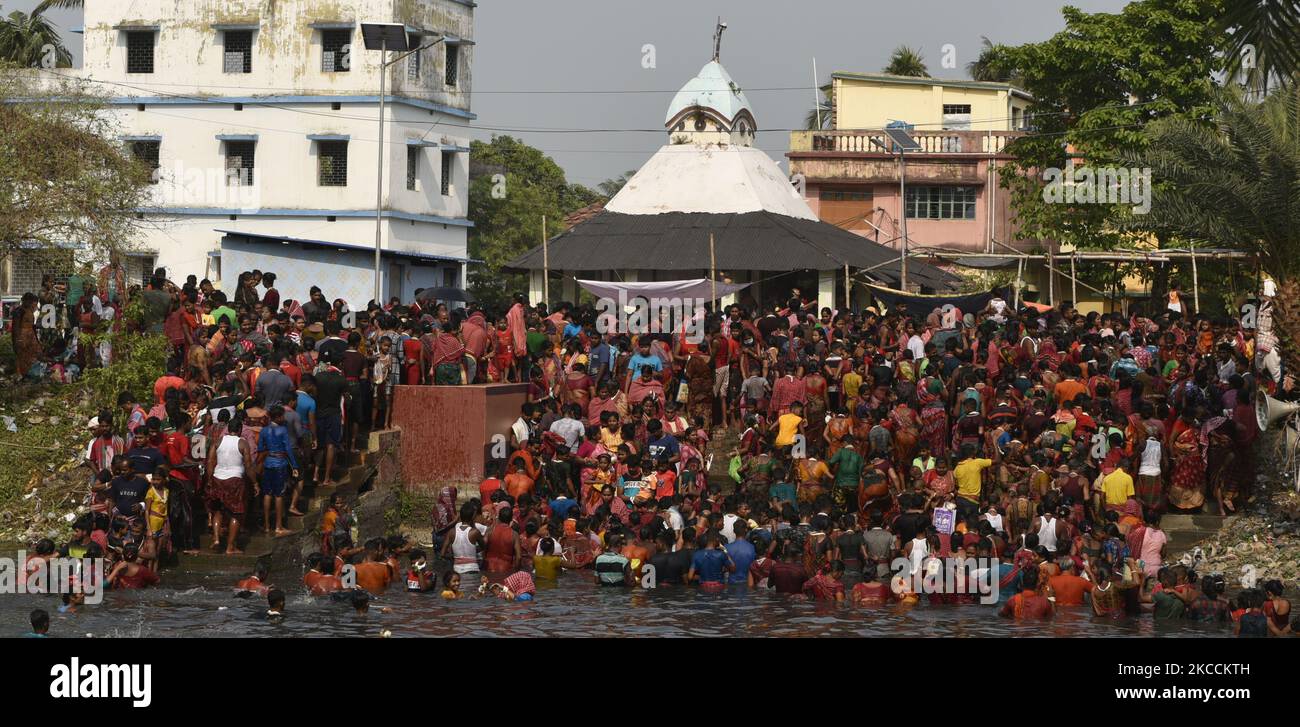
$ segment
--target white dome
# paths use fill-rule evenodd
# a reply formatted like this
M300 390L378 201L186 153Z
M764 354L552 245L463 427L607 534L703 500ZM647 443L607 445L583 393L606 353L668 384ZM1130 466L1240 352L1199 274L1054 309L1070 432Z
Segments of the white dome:
M713 110L730 124L743 109L753 116L752 110L743 92L719 62L715 60L705 64L696 77L687 82L675 96L669 106L665 119L665 124L670 124L683 110L693 107L701 107Z
M746 213L764 211L806 220L818 219L776 163L764 151L752 147L729 145L672 144L662 147L622 188L604 207L608 211L625 214L650 215L671 212L700 213Z

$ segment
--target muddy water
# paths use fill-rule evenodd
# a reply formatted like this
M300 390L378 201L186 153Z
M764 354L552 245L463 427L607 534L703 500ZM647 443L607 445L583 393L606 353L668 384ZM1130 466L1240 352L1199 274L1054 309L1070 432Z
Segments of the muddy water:
M1191 637L1231 636L1230 628L1181 621L1154 623L1150 616L1119 621L1093 618L1087 609L1063 609L1051 623L1019 624L997 617L993 607L976 605L857 608L788 600L772 593L737 589L717 594L701 593L692 588L666 587L651 591L597 588L588 573L564 575L557 584L539 583L535 602L509 603L491 599L446 602L435 594L408 594L396 586L373 603L370 614L358 618L347 604L309 597L300 586L300 572L276 573L271 582L282 585L289 594L285 621L272 625L264 620L265 601L235 598L232 588L234 577L165 572L163 588L105 593L103 602L74 614L57 614L58 597L31 595L0 595L0 636L15 637L28 631L28 615L33 608L45 608L52 616L51 634L60 637L265 637L343 636L376 637L386 629L395 637L486 636L616 636L628 637L735 636L1043 636L1076 637L1118 636Z

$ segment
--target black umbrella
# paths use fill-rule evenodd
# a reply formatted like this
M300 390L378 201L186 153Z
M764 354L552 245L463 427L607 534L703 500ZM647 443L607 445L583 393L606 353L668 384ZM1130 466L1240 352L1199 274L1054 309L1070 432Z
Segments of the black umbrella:
M416 296L416 301L442 300L440 301L473 302L473 296L464 289L453 287L423 288Z

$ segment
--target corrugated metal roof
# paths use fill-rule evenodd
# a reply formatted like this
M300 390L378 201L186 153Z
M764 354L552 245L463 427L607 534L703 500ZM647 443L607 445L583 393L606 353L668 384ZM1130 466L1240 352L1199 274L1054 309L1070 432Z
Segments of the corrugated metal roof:
M819 270L842 270L846 264L857 269L883 265L869 273L879 280L895 284L898 279L897 252L870 240L821 221L792 218L768 212L734 213L668 213L652 215L628 215L605 210L548 241L549 266L554 270L579 271L631 269L706 270L710 267L709 233L713 233L716 268L764 271ZM909 283L944 291L957 277L927 264L909 261ZM507 269L532 270L543 269L543 252L540 246L508 263Z

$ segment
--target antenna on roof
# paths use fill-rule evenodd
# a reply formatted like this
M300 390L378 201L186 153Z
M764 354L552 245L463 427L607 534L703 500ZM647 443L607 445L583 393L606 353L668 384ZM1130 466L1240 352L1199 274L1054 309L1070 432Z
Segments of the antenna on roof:
M727 28L727 25L719 16L714 36L714 51L712 60L716 62L720 60L720 48L723 31Z

